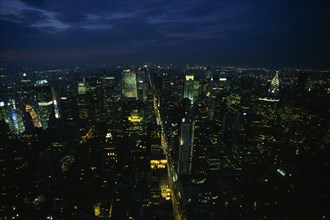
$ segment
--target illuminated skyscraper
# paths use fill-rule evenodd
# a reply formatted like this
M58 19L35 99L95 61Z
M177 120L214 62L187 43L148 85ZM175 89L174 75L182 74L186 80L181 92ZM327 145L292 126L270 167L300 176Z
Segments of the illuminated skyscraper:
M22 113L18 107L14 99L9 99L8 102L1 101L0 104L0 120L3 120L9 125L12 132L17 135L18 134L22 133L24 130L24 126L23 122Z
M103 84L104 98L104 105L107 118L106 122L108 126L108 132L114 137L122 135L122 109L121 105L122 101L122 92L118 77L113 76L109 76L104 78Z
M85 82L79 82L78 85L78 93L79 95L83 95L86 94L87 90L88 90L87 85Z
M184 118L182 119L181 128L181 136L179 150L178 170L178 174L181 175L190 175L191 173L192 167L193 151L193 147L194 127L194 122L189 118Z
M188 98L190 101L192 105L194 101L194 76L192 75L187 75L185 76L184 91L184 98Z
M89 112L89 104L88 99L89 93L88 84L85 82L85 78L83 78L83 82L79 82L78 85L78 94L76 102L77 104L78 116L80 120L80 123L83 124L87 121L90 116Z
M123 85L122 86L122 92L125 97L129 98L133 98L137 99L137 88L136 73L133 71L129 69L125 70L124 70L122 74Z
M53 100L52 93L50 88L47 84L47 81L45 80L40 80L36 82L36 86L38 105L38 109L39 115L42 125L42 126L44 129L48 128L48 121L52 112L53 106Z

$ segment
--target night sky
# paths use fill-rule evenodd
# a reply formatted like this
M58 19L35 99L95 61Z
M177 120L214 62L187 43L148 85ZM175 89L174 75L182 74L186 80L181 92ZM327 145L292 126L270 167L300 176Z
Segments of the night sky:
M330 1L324 0L302 1L294 0L255 1L203 0L178 1L166 0L162 1L152 0L146 1L138 0L132 1L118 0L70 0L0 0L1 43L0 48L1 64L31 64L90 63L135 64L146 63L201 64L262 66L319 67L330 67Z

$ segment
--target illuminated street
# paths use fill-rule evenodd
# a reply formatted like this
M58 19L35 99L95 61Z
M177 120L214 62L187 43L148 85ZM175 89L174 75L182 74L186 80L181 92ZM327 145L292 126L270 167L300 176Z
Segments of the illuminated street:
M167 140L163 124L157 103L157 98L155 94L154 96L154 109L156 117L157 123L158 125L159 123L161 127L162 137L164 138L164 142L162 146L162 148L168 162L167 166L168 178L168 182L171 193L171 197L172 201L174 215L176 220L178 220L185 219L184 212L182 208L180 206L180 199L178 195L180 193L179 188L176 184L177 184L173 179L178 178L176 178L174 173L173 166L169 150L168 149Z

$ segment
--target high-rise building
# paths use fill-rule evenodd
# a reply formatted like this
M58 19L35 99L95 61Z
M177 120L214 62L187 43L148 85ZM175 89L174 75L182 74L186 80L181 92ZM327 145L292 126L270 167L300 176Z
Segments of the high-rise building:
M83 82L79 82L78 85L78 93L79 95L83 95L87 93L88 89L88 85L86 84L85 79Z
M133 98L137 99L137 88L136 73L133 71L129 69L122 71L122 81L123 79L122 91L123 95L128 98Z
M85 81L85 79L83 79L83 82L79 82L78 85L78 94L76 98L77 108L78 115L79 121L80 126L82 127L86 126L86 124L91 116L90 113L90 104L91 106L90 97L90 92L88 88L88 84Z
M181 136L179 150L178 170L178 174L181 175L190 175L191 173L192 167L193 151L193 147L194 127L194 120L193 122L191 118L184 118L182 119L181 128Z
M147 85L146 76L145 72L141 71L140 71L136 73L137 83L137 91L138 99L145 102L147 98Z
M18 104L20 109L24 109L25 107L25 105L31 105L35 107L37 106L36 100L36 96L35 92L36 92L34 83L32 83L32 82L26 73L23 73L21 77L21 79L20 83L18 83L15 89L16 89L16 100L20 100L16 103ZM39 80L36 82L38 83L41 81Z
M188 98L190 101L192 105L194 101L194 76L192 75L187 75L185 76L184 91L184 98Z
M110 132L113 137L117 137L122 135L122 93L119 80L117 79L121 77L112 76L108 76L104 78L103 85L104 97L103 102L104 100L104 106L107 117L106 123L107 123L108 128L108 132L109 134Z
M55 94L55 89L53 88L51 89L52 93L53 101L54 104L55 118L59 119L60 118L61 118L59 107L57 101L56 92Z
M39 115L42 125L42 126L44 129L48 128L48 121L52 112L53 108L53 99L51 89L47 84L47 81L45 80L39 80L38 82L37 80L36 86L38 105L38 109Z
M0 104L0 120L3 120L9 125L12 132L17 135L23 132L24 130L23 117L22 112L18 107L14 99L9 99L8 102L1 101Z

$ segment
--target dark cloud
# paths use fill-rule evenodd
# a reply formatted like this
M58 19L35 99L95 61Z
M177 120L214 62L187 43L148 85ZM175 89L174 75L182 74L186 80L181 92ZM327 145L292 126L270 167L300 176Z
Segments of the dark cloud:
M42 12L37 10L27 9L26 9L19 11L19 12L7 14L8 15L3 15L1 16L2 20L6 20L24 24L25 25L33 25L37 23L43 23L48 22L50 18Z
M330 5L325 1L302 2L274 1L218 1L212 0L180 1L156 1L152 0L144 1L119 1L59 0L55 1L49 0L21 0L21 4L11 5L15 10L4 9L1 13L1 43L0 52L6 61L22 59L26 61L35 59L44 60L61 59L72 60L87 59L94 60L111 60L122 63L126 61L131 62L154 61L161 62L206 63L215 62L219 64L239 63L262 64L273 64L277 63L297 65L330 64L326 59L330 54L329 15L326 8ZM24 55L31 58L23 59Z
M57 19L62 22L71 24L74 23L79 23L87 21L87 15L76 13L68 13L64 14L60 14L54 17Z

